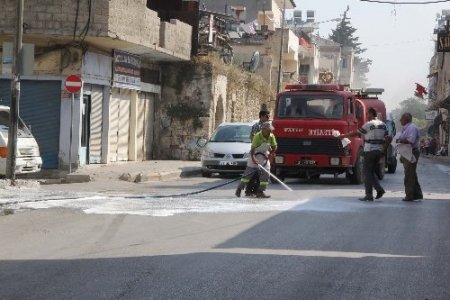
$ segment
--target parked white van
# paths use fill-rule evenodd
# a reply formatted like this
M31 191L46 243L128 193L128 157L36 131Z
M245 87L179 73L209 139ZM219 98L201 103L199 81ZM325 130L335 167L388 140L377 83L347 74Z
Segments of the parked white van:
M18 122L17 141L16 168L15 174L21 174L39 172L42 166L42 160L38 145L30 130L26 126L23 121L19 118ZM6 164L8 152L8 132L9 124L10 108L7 106L0 105L0 176L4 176L6 173Z

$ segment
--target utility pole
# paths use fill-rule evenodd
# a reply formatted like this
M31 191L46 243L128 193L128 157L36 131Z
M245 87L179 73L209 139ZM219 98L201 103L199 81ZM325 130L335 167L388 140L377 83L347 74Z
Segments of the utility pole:
M11 83L11 94L10 117L10 121L8 133L8 150L6 172L6 176L8 179L15 180L16 176L16 164L17 142L18 121L19 113L20 87L20 76L22 61L22 48L23 26L23 14L24 0L17 0L16 23L16 32L14 44L14 50L12 71L13 79Z
M279 61L278 69L277 86L277 94L280 92L281 78L282 56L283 58L283 45L284 41L285 17L286 4L286 0L284 0L283 3L282 19L281 30L281 40L280 44Z

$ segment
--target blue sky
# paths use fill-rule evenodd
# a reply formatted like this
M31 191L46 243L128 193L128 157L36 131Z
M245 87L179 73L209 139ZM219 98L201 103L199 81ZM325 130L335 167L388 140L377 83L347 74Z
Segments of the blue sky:
M358 30L353 35L358 37L362 47L368 49L361 56L374 60L368 75L370 86L384 88L386 92L381 96L390 110L397 107L399 102L413 96L415 88L415 82L421 83L427 87L427 77L429 73L429 63L434 51L433 31L436 24L436 14L441 13L442 9L450 9L450 3L446 3L422 5L403 5L381 4L351 0L295 0L298 9L303 11L314 10L316 22L324 21L341 17L348 4L350 9L347 15L350 19L351 25ZM327 37L336 26L336 22L320 23L318 32L322 37ZM421 3L424 0L409 0ZM307 12L303 12L304 17Z

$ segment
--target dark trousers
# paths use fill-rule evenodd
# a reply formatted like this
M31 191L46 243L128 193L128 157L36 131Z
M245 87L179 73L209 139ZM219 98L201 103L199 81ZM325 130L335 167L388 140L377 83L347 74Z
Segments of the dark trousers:
M365 195L368 197L373 197L373 187L378 193L384 190L380 184L376 172L378 171L380 158L381 158L383 154L382 151L374 150L376 151L370 151L364 152L364 165L363 163L364 173Z
M405 174L404 179L404 183L405 189L406 199L410 200L423 199L423 195L418 179L417 172L416 172L418 160L419 160L420 152L418 149L413 149L413 154L416 158L416 162L412 163L402 157L400 159L404 167Z

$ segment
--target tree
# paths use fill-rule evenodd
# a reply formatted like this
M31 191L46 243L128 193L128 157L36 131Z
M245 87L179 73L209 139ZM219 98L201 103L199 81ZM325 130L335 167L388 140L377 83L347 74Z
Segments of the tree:
M348 5L347 8L340 23L337 24L336 29L332 29L332 33L328 37L335 42L341 44L342 47L353 47L355 55L354 60L354 87L362 88L368 86L366 74L370 71L370 65L372 64L372 60L363 58L358 55L364 53L367 49L361 47L361 43L359 43L359 37L355 37L354 33L358 30L352 26L346 13L350 10Z
M413 122L420 128L426 127L427 123L425 119L425 111L427 107L426 100L416 97L411 97L405 100L404 100L399 103L399 107L395 108L392 112L392 116L395 121L397 128L401 128L398 126L401 126L399 122L400 117L403 113L408 112L412 114L413 118Z

